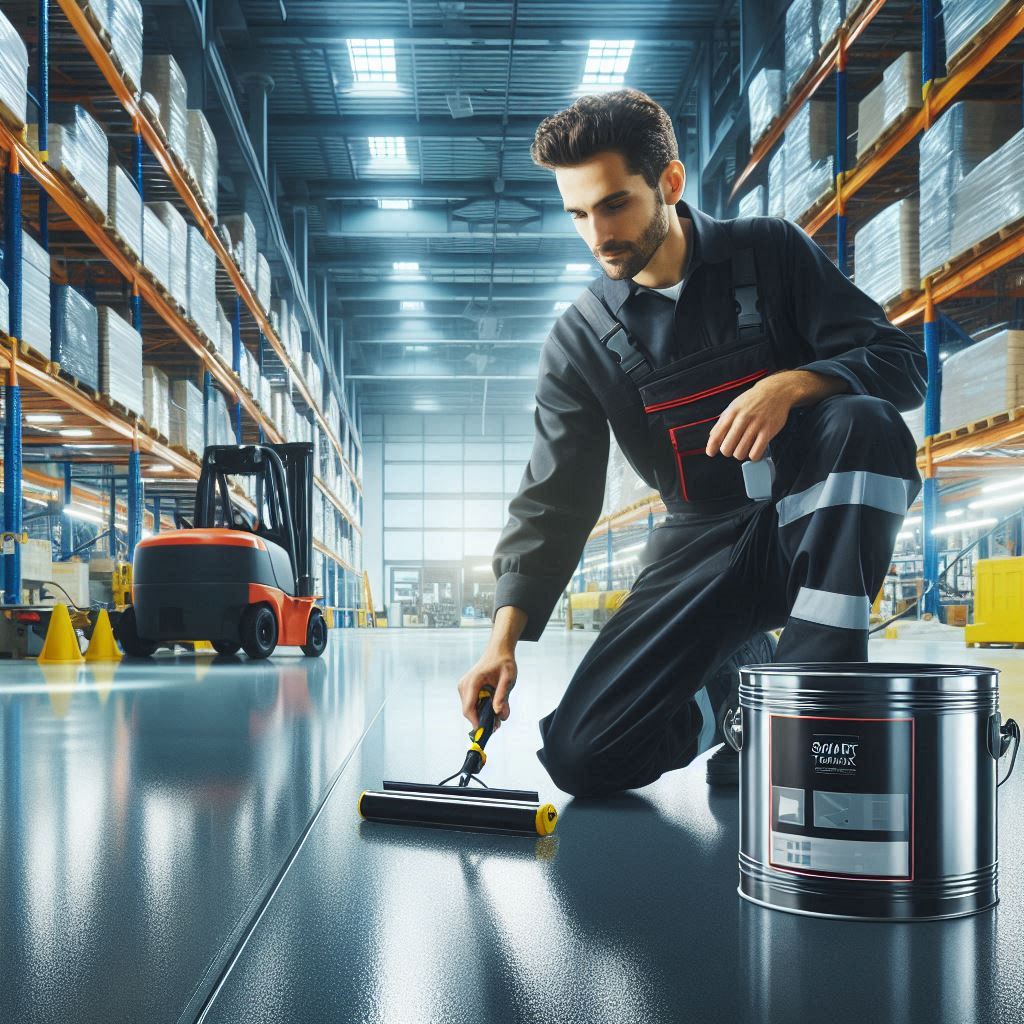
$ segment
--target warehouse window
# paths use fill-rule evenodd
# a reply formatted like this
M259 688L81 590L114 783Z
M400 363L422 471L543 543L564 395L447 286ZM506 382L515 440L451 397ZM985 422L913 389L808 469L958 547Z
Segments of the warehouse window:
M591 91L609 90L622 87L634 45L634 40L608 41L604 40L591 40L581 88Z
M351 67L355 82L358 86L375 88L397 84L397 72L394 39L349 39L348 45Z
M376 161L385 161L399 163L408 163L405 137L369 137L369 146L371 158Z

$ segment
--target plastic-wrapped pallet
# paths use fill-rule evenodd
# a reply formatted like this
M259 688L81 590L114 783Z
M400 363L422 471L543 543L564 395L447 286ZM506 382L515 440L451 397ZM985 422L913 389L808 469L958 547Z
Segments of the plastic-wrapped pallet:
M298 318L293 312L290 316L288 350L291 361L295 366L299 366L301 361L302 349L301 329Z
M210 341L217 345L220 335L217 313L219 306L216 297L216 256L199 229L189 224L187 228L187 279L186 292L188 313Z
M270 383L261 373L259 381L259 403L265 414L271 417L272 401L272 391Z
M944 24L947 60L947 65L954 65L958 56L972 41L981 29L1002 9L1009 5L1009 0L941 0L941 10Z
M169 415L169 439L171 443L181 446L198 455L203 453L203 403L202 392L189 380L179 380L173 382L171 389L171 399Z
M953 195L953 221L951 241L951 258L955 257L1024 215L1024 129L1015 135L962 179Z
M751 147L761 138L773 120L780 115L783 102L783 70L763 68L751 80L748 90Z
M763 185L757 185L739 200L738 207L738 216L745 217L763 216L766 210L767 192Z
M242 361L243 365L244 375L243 384L255 396L258 390L259 372L256 359L249 350L243 347L243 357Z
M257 280L257 258L258 252L255 228L248 214L243 214L224 217L221 222L228 229L234 247L241 246L242 258L240 264L243 274L251 287L255 287Z
M142 349L142 336L125 320L110 308L105 306L99 308L99 356L100 390L138 415L144 415Z
M167 135L169 148L184 162L187 158L187 87L185 77L174 58L169 55L145 55L143 65L143 88L152 94L159 105L160 114L159 121Z
M791 94L795 86L817 55L819 47L818 24L816 13L817 0L793 0L786 12L785 19L784 42L785 84L787 96Z
M133 181L117 164L108 167L108 221L118 236L131 252L138 256L142 254L142 199Z
M207 119L201 110L190 108L187 112L187 147L188 163L209 211L216 222L217 213L218 181L218 149L216 139Z
M834 181L832 152L834 135L834 102L810 101L802 106L786 129L784 143L786 151L785 164L785 216L791 220L798 220L823 195L834 189Z
M901 120L908 112L919 109L922 105L921 86L921 60L919 52L904 52L884 70L882 80L858 105L857 159L868 152L889 127Z
M214 389L211 396L211 402L209 407L210 425L210 443L225 445L237 443L233 427L231 414L225 396L218 390Z
M151 208L148 203L143 209L143 262L157 282L165 289L170 290L170 236L166 226Z
M96 389L98 384L98 320L96 308L74 289L66 285L54 285L52 291L51 332L51 359L88 387Z
M819 45L824 48L833 38L846 17L847 11L847 5L846 0L818 0L818 9L817 13Z
M9 334L9 292L7 284L0 279L0 330L5 334Z
M1006 116L1006 108L1002 104L977 101L953 103L920 138L920 238L921 276L928 276L949 260L953 215L952 194L963 178L984 159L1005 143L1011 136L1013 119Z
M785 194L786 190L785 157L786 150L784 144L779 146L769 160L768 169L768 184L767 211L769 216L782 217L786 216L786 203Z
M188 271L187 267L189 227L185 219L173 204L165 201L146 204L167 228L169 249L169 284L168 289L175 300L182 308L188 309Z
M47 137L48 163L61 176L75 183L106 217L108 206L108 161L109 149L106 133L83 107L76 105L64 111L63 118L67 123L56 123L61 114L55 111L54 121L50 123ZM38 125L31 125L29 129L29 142L39 149Z
M49 255L33 238L23 231L22 236L22 339L47 358L51 358L51 284Z
M941 397L940 430L951 430L988 416L1024 405L1024 331L1008 330L976 343L950 356L943 364L943 385Z
M269 312L271 305L271 274L268 259L261 253L257 253L257 260L255 290L258 303L265 312Z
M271 324L277 336L284 345L285 341L284 335L287 329L287 325L289 312L289 307L287 299L280 297L272 303L271 320Z
M119 64L133 91L138 92L142 82L143 50L143 15L141 3L137 0L109 0L108 13L108 28L114 53Z
M216 312L218 328L217 335L212 339L215 343L221 357L228 366L232 366L233 346L232 325L218 302Z
M860 228L855 237L855 278L857 286L881 304L898 297L903 291L919 289L920 280L918 241L918 197L908 197L887 207Z
M286 435L289 441L300 441L301 437L299 433L299 417L293 400L289 396L285 402L285 417L287 422Z
M270 418L280 433L284 436L284 440L290 440L286 433L285 404L286 395L282 390L273 389L271 397L271 401Z
M0 12L0 112L5 120L18 127L25 125L27 114L27 85L28 63L27 49L20 36L8 19Z
M143 416L147 423L165 437L169 437L169 413L170 393L168 377L161 369L151 366L143 366L142 374L143 386Z

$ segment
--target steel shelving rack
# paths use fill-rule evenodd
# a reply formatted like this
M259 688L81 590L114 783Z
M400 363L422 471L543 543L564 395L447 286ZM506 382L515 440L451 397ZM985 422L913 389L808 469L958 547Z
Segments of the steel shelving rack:
M834 75L836 118L834 152L835 192L821 199L798 221L812 237L828 226L834 234L835 262L849 274L848 207L854 196L867 197L871 183L884 193L885 172L910 157L909 145L987 69L1007 56L1024 32L1024 3L1010 2L981 29L970 47L943 78L937 75L937 41L935 35L936 0L921 0L920 37L922 60L922 104L888 129L877 145L851 166L846 166L847 75L852 46L865 38L869 26L886 7L886 0L870 0L857 6L801 78L781 112L752 147L749 160L736 176L729 199L736 199L774 149L798 110ZM928 367L928 393L925 408L925 440L918 453L918 464L925 482L922 494L925 580L938 582L940 553L932 530L939 518L938 467L966 471L992 468L1008 458L996 450L1024 444L1024 408L1004 411L954 431L939 432L941 378L939 348L942 316L938 303L967 295L983 280L1024 255L1024 222L1016 222L995 237L922 280L919 290L894 302L886 311L893 323L904 326L922 320ZM664 505L656 495L600 519L591 535L591 541L607 533L610 563L612 530L647 515L651 525L655 514L664 513ZM938 613L938 587L933 586L925 601L925 611ZM877 204L882 206L899 198L891 193Z
M80 234L93 252L100 254L130 292L133 325L145 336L158 334L157 348L186 354L201 370L206 400L217 385L233 404L233 422L238 439L282 441L280 430L241 383L242 309L246 309L256 329L246 331L261 368L269 347L289 374L291 385L326 438L341 469L345 490L353 495L353 507L348 507L317 474L315 487L344 520L353 539L361 536L362 487L355 466L360 454L355 428L343 411L341 424L349 451L344 448L322 405L274 332L267 315L215 230L215 224L173 155L134 97L84 8L73 0L38 0L35 94L29 93L38 110L39 138L46 139L50 96L51 16L59 11L67 23L58 25L66 47L69 29L110 91L107 101L120 108L132 127L134 181L144 198L148 192L143 160L155 161L161 178L157 192L182 204L215 252L218 268L218 299L234 297L234 352L230 367L188 321L141 263L125 252L79 194L47 165L45 152L37 152L28 144L26 132L0 122L0 149L5 153L4 204L5 277L9 288L9 336L1 339L0 363L6 370L4 417L4 534L14 539L22 535L23 410L60 408L71 426L89 426L97 445L125 445L127 454L68 459L67 463L86 461L117 465L127 462L127 533L129 554L141 536L144 511L143 468L157 462L170 467L168 478L198 479L200 462L194 455L174 446L137 417L95 392L90 393L59 373L54 365L19 340L22 330L21 231L25 217L34 215L43 247L49 252L50 203L66 227ZM313 545L322 558L322 588L327 606L350 605L349 596L360 591L362 572L318 540ZM3 558L5 603L20 600L20 549L16 542ZM35 206L23 190L25 175L40 187ZM115 523L116 493L106 500L110 523ZM159 529L163 516L155 508L154 529Z

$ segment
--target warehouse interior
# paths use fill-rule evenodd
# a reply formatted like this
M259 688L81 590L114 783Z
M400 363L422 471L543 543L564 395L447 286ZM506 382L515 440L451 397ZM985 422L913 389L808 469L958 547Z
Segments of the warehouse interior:
M354 1021L411 1024L471 1021L776 1021L1024 1022L1024 782L998 732L964 821L924 807L967 850L979 805L998 815L998 905L940 920L855 920L788 912L738 895L742 792L705 783L708 750L644 788L587 800L557 789L536 754L541 721L638 581L648 540L669 515L663 497L637 474L611 435L603 506L539 642L519 643L513 712L487 744L486 786L527 792L558 815L557 832L411 827L369 820L362 797L389 779L435 784L460 767L469 737L456 686L485 649L496 612L496 547L535 450L539 357L554 325L601 270L565 209L553 174L530 158L539 122L583 96L637 88L668 112L687 173L683 201L715 218L782 217L796 225L926 353L927 399L902 415L915 440L922 487L901 526L885 580L871 604L870 662L994 669L1002 722L1024 713L1024 4L1012 0L356 0L0 0L2 558L0 625L0 942L10 960L0 979L2 1021ZM222 609L197 594L222 571L228 551L279 582ZM140 588L177 586L197 597L147 614ZM922 745L914 783L940 755Z

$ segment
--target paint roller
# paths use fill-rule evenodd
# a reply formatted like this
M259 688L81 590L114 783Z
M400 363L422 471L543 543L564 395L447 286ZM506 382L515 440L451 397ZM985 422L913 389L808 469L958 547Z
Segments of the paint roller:
M558 814L551 803L540 804L537 791L490 788L477 777L487 760L484 749L493 731L495 720L491 689L481 688L478 697L479 726L468 733L471 741L462 768L436 785L384 780L381 791L363 791L358 800L359 815L368 821L527 836L548 836L555 830ZM457 777L458 785L448 785ZM469 788L472 781L480 787Z

